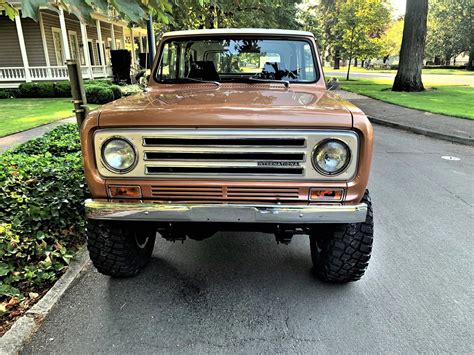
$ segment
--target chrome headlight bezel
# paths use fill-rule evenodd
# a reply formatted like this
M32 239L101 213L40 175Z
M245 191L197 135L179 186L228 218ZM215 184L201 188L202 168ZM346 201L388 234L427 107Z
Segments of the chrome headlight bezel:
M132 141L122 136L112 136L105 140L101 146L101 159L104 166L110 171L114 173L124 174L129 172L135 168L138 162L138 152L135 146ZM105 154L105 150L108 144L116 140L118 140L126 143L131 149L133 153L134 157L132 164L126 168L122 169L118 169L110 165L106 158Z
M347 144L343 141L339 139L335 138L328 138L319 142L314 146L311 157L311 161L314 169L319 173L324 176L336 176L341 174L347 169L351 162L352 158L351 150ZM342 167L337 170L333 172L329 172L320 167L315 158L316 158L317 150L321 147L331 142L335 142L343 146L346 151L347 158Z

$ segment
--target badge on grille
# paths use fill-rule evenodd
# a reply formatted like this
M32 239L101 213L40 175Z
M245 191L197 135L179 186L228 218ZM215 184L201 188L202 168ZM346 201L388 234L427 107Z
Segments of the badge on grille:
M260 161L256 163L258 166L277 167L285 167L300 166L299 162L289 161Z

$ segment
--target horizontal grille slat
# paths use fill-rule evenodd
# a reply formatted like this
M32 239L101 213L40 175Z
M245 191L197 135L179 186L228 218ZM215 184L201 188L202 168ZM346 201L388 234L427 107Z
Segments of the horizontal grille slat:
M231 167L227 166L219 167L208 167L200 166L196 167L188 166L177 167L155 166L147 166L146 170L148 174L171 174L175 173L184 174L232 174L236 175L241 174L269 174L292 175L303 175L303 168L299 167L292 168L270 167Z
M225 153L227 152L210 152L206 153L196 152L179 153L171 152L145 152L145 159L148 160L218 160L248 160L252 161L257 160L269 160L292 161L304 161L304 153L280 153L240 152Z
M254 146L261 147L259 146L290 147L305 147L305 138L292 137L290 138L275 138L263 137L247 138L237 137L227 138L215 137L209 138L205 137L199 138L186 138L164 137L145 137L143 140L143 146L235 146L239 147L242 146Z

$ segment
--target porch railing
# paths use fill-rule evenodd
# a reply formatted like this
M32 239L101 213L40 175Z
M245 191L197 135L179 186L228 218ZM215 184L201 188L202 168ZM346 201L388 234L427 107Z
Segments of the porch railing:
M67 80L68 78L67 66L35 66L28 68L31 81L46 81ZM0 67L0 82L26 82L25 68L21 67ZM104 78L112 76L112 68L109 66L93 66L89 67L82 67L82 74L84 78L91 79L91 71L94 78Z
M25 79L25 69L20 67L1 67L0 70L0 81L24 81Z

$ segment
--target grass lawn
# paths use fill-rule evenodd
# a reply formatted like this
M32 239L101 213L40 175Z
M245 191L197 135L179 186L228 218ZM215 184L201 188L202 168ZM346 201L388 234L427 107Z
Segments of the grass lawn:
M423 69L422 72L424 74L441 74L454 75L452 74L461 75L474 75L474 71L469 71L462 69ZM357 67L351 66L351 72L362 73L391 73L396 75L397 71L388 69L366 69L361 67ZM324 69L325 72L334 72L347 73L347 67L342 67L339 69L334 69L331 67L325 66Z
M33 98L29 99L23 98L15 99L0 99L0 137L25 130L65 118L73 116L73 106L70 99L66 98ZM99 105L88 105L92 109Z
M465 118L474 120L474 87L465 85L434 85L432 86L428 83L424 83L428 90L421 92L410 93L406 92L394 92L390 91L392 81L383 79L359 79L347 81L345 80L340 80L341 88L345 90L357 93L387 102L424 111Z

